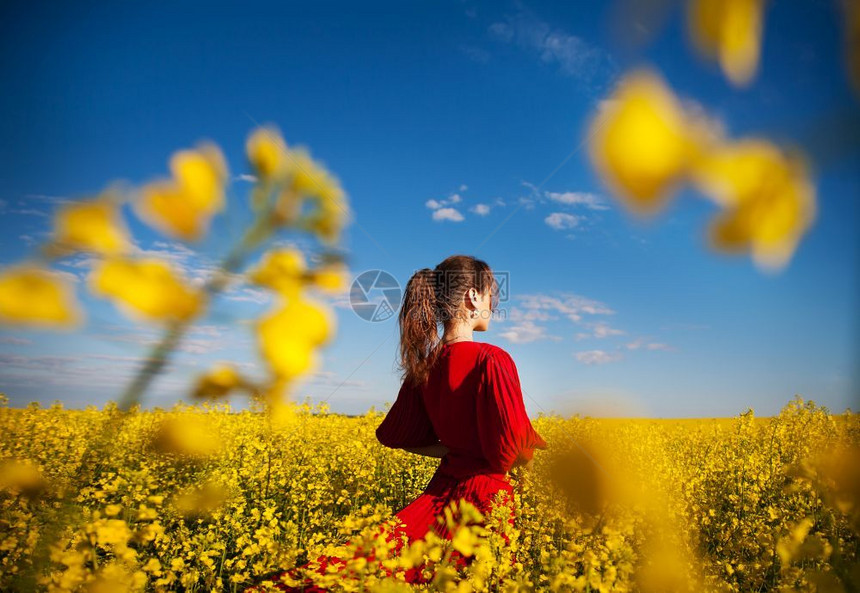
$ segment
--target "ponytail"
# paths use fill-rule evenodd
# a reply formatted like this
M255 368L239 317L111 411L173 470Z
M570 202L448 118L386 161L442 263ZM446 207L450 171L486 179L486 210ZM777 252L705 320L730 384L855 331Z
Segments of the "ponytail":
M400 343L401 366L405 371L403 380L414 385L420 385L425 381L438 349L439 342L436 299L437 277L436 271L429 268L424 268L414 274L407 283L403 302L399 316L401 338Z

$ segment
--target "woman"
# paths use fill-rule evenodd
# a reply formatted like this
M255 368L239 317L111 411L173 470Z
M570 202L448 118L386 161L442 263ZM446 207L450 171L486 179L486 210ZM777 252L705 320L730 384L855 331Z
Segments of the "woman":
M442 519L445 507L463 497L485 515L490 513L495 495L501 490L510 509L509 523L514 523L513 490L506 473L518 464L530 466L535 448L546 449L548 445L533 428L525 410L516 366L508 353L500 347L472 340L474 331L486 331L497 302L493 272L484 261L466 255L455 255L444 260L433 269L425 268L414 274L407 284L400 315L400 365L403 382L395 402L375 432L381 445L441 459L441 463L421 495L395 514L402 522L386 536L387 541L404 532L409 542L422 538L431 530L449 540L452 536ZM344 564L341 558L319 556L320 574L325 574L326 564ZM419 567L406 572L407 580L416 583L422 582ZM278 575L266 577L282 590L298 592L302 588L278 584ZM307 563L286 572L294 578L299 578L298 569L308 567ZM305 586L304 591L323 591L319 587ZM440 323L444 330L441 340L437 332ZM471 560L458 558L460 565Z

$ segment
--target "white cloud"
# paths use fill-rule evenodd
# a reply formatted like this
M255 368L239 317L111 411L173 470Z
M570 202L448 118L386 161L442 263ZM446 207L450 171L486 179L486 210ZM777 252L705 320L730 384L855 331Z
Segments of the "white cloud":
M581 205L589 209L596 210L605 210L609 208L600 197L594 194L586 192L575 192L570 191L566 192L545 192L545 195L552 201L567 205Z
M525 8L521 7L515 16L506 16L505 22L497 22L490 25L488 30L491 35L504 42L511 43L537 54L540 60L549 64L556 64L562 74L576 79L585 86L599 86L610 80L616 69L614 62L607 52L577 36L568 33L560 29L552 27Z
M556 212L551 214L544 219L547 225L557 230L563 230L576 227L580 221L580 217L565 213Z
M480 203L469 209L473 212L481 216L485 216L489 214L491 209L489 205Z
M583 318L583 314L592 315L608 315L616 313L605 304L598 301L574 294L561 293L557 296L541 294L533 294L519 295L521 306L527 310L561 314L570 320L579 323Z
M490 60L491 55L487 50L475 46L465 45L461 45L460 49L467 57L476 62L484 64Z
M253 175L247 174L241 174L235 177L234 176L234 180L248 182L253 183L257 182L257 177Z
M524 320L541 321L546 321L558 319L549 313L550 312L535 309L525 310L516 307L512 307L509 311L508 319L515 322Z
M609 327L605 322L598 322L593 325L593 335L598 338L603 338L614 335L623 335L625 332L621 330Z
M676 349L664 343L650 343L645 347L649 350L658 350L673 351Z
M437 221L448 220L456 222L460 222L464 220L463 215L457 210L453 208L448 207L444 208L439 208L433 212L433 220Z
M257 304L264 304L272 301L272 293L258 288L247 286L238 286L224 293L224 299L237 302L249 302Z
M450 207L451 204L456 204L462 202L462 198L458 193L453 193L448 198L440 200L434 199L430 199L425 202L426 207L434 211L432 217L434 221L448 220L458 222L463 221L464 218L461 212L454 208ZM460 185L460 191L464 191L466 185Z
M580 362L587 365L604 364L621 360L623 356L619 353L611 353L601 350L592 350L588 351L583 351L574 353L575 358Z
M600 321L599 322L589 323L587 322L583 324L590 329L590 332L580 332L575 335L575 340L580 340L588 338L604 338L617 335L623 335L626 333L622 330L610 327L606 322Z
M209 325L190 326L186 335L182 338L177 347L177 351L197 355L222 350L237 343L237 339L230 326ZM116 344L124 345L128 344L133 345L135 351L140 348L147 348L155 345L161 341L163 337L159 331L151 328L134 325L105 325L100 328L102 333L92 334L95 338Z
M666 351L677 351L677 349L667 344L660 342L650 342L647 337L640 337L624 345L629 350L645 349L651 351L661 350Z
M542 326L537 325L532 321L528 320L517 324L506 330L500 333L500 336L514 343L527 343L547 339L557 341L563 339L559 336L551 335L547 333L547 328Z
M534 208L536 200L533 198L525 196L519 196L518 199L518 203L522 205L525 209L530 210Z

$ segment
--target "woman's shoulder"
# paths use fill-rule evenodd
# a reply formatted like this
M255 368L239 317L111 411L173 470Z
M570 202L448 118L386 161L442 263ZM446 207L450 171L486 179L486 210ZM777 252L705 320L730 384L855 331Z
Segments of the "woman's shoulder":
M494 344L486 343L479 343L480 351L480 358L481 362L486 363L492 361L503 364L513 364L513 360L510 354L503 348Z

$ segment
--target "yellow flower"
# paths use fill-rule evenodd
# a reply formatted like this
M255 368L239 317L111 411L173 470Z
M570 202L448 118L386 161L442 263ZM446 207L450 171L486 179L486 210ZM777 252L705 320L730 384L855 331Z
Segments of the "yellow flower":
M829 450L825 453L818 455L813 461L813 465L826 487L826 491L834 506L847 515L853 513L860 515L860 444L852 443L853 444L840 443L840 445Z
M228 492L224 486L216 481L210 480L199 486L192 487L181 492L172 498L171 503L172 508L185 517L200 517L209 515L220 507L227 500ZM180 571L184 570L184 561L180 558L172 559L171 570Z
M637 564L635 574L635 582L638 590L644 593L661 593L667 591L704 591L703 583L698 582L696 575L691 573L688 562L679 541L672 545L653 536L644 542L641 561Z
M249 161L256 172L263 181L283 179L292 170L287 146L281 135L280 131L274 126L261 126L253 131L246 142L246 151Z
M193 393L194 398L216 398L223 397L244 384L243 379L234 367L222 364L216 366L207 373L199 377Z
M95 579L87 585L86 591L89 593L129 593L137 591L142 591L146 584L147 578L144 572L140 571L131 571L126 567L116 562L112 562L99 570Z
M278 430L288 428L293 425L297 418L294 403L289 400L287 392L288 384L288 380L282 377L276 377L261 395L273 428Z
M138 214L146 221L166 234L186 240L197 240L206 232L212 216L224 208L224 188L228 175L226 162L219 148L215 144L203 143L195 150L184 150L175 152L170 159L170 168L174 179L167 181L157 181L144 186L136 206Z
M776 548L777 553L783 565L788 565L796 555L814 523L813 519L809 517L804 517L791 528L789 534L780 538L777 543Z
M328 293L338 294L346 290L347 286L347 268L341 263L338 262L326 264L312 271L310 275L310 280L313 285Z
M55 272L32 265L23 265L0 271L0 323L57 326L73 326L81 320L82 315L76 302L71 287Z
M331 188L327 187L328 179L328 172L311 157L308 151L305 147L298 147L290 152L293 170L293 174L291 184L292 189L297 193L301 195L315 195L321 192L330 191Z
M316 234L323 242L329 245L335 245L339 240L343 229L349 221L351 216L342 191L338 186L330 184L314 198L317 203L317 208L309 215L308 230Z
M330 340L334 332L335 320L330 311L322 305L303 298L297 298L289 301L284 307L262 320L258 325L258 339L262 354L276 375L286 378L293 378L316 368L319 360L314 349Z
M272 249L265 254L260 264L250 275L250 280L255 283L275 290L289 298L297 295L303 284L303 280L307 267L304 255L300 250L294 248Z
M216 145L209 143L201 143L196 150L184 150L174 153L170 161L170 169L181 190L188 195L195 208L203 212L218 212L224 207L224 187L228 174L225 158L220 150Z
M120 217L117 204L106 198L97 199L64 205L58 211L54 220L54 243L59 250L75 250L90 251L106 255L114 255L129 252L130 242L128 232Z
M153 445L156 450L166 453L175 453L185 457L194 458L205 457L216 453L220 446L220 441L212 423L203 418L191 415L184 415L165 418L160 424L153 439Z
M758 65L762 40L764 4L766 0L692 0L688 5L688 31L694 43L702 53L711 58L717 59L725 75L737 86L747 85L755 75Z
M663 207L674 185L681 180L695 149L694 142L686 128L688 124L680 103L658 75L645 69L628 75L623 79L614 94L597 115L591 124L589 149L591 159L603 179L633 212L640 215L651 215Z
M455 550L468 557L472 555L478 540L468 526L460 526L457 529L452 539L452 544Z
M763 140L749 139L716 148L698 161L694 169L693 178L702 191L726 209L709 225L708 240L714 249L730 252L744 252L750 249L755 263L765 269L775 269L783 267L791 257L800 239L814 221L817 209L814 187L810 181L804 159L798 154L784 154L778 148Z
M187 320L199 313L204 303L204 296L201 291L187 286L183 278L179 276L164 262L157 259L129 260L123 259L112 259L100 263L94 270L90 278L90 284L92 293L113 299L130 315L155 320L174 321Z
M47 484L41 472L37 466L28 460L8 459L0 463L0 491L10 491L16 493L20 493L28 497L34 497L41 493L46 488Z

